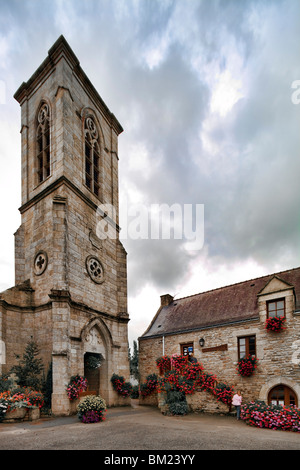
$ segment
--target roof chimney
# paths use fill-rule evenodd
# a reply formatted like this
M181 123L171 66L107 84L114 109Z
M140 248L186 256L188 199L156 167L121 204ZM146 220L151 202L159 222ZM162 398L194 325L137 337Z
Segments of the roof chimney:
M161 307L163 307L167 306L172 302L173 302L174 297L168 294L166 294L161 296L160 295L161 301Z

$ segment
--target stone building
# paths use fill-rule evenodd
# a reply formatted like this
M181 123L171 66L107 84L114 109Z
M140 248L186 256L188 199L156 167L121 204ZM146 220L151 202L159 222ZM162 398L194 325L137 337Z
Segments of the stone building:
M6 357L0 366L4 374L16 363L15 354L22 355L26 344L32 339L39 346L46 371L52 361L53 379L52 412L56 414L68 414L72 411L66 392L66 387L72 375L85 374L92 390L100 394L110 406L119 404L118 398L109 381L114 372L129 379L128 349L127 276L126 253L119 239L118 210L118 136L124 130L105 104L81 67L77 58L62 35L50 49L47 57L27 82L21 84L14 96L21 106L21 162L22 182L21 225L15 234L15 286L0 294L0 338ZM85 365L92 355L101 360L101 367L93 375Z
M161 306L145 333L139 339L139 366L142 383L151 373L158 373L155 360L162 355L184 355L193 352L198 361L202 364L206 373L216 375L218 381L233 386L235 391L240 389L245 402L257 399L270 403L300 405L300 268L297 268L179 299L174 299L169 295L161 295ZM214 412L223 411L221 404L212 399L208 393L198 392L186 398L192 409ZM255 355L258 360L257 368L250 377L241 376L237 370L238 360L249 355ZM265 328L266 318L285 316L284 329L279 332L270 331ZM144 399L144 403L157 403L157 397L154 395Z

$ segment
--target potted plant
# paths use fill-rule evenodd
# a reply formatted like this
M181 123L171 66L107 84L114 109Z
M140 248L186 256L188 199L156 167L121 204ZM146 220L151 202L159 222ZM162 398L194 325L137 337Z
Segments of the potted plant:
M78 404L77 408L78 418L84 423L91 423L100 422L105 420L106 404L105 400L100 396L88 395Z
M0 421L8 421L23 420L28 412L30 420L39 418L40 414L40 410L44 403L44 398L42 393L37 391L32 390L28 388L20 388L15 392L7 391L0 393Z

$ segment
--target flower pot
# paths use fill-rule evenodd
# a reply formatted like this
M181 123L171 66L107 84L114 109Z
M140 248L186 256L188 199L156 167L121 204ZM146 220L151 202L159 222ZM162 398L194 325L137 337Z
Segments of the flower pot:
M38 407L33 407L28 409L28 420L30 421L34 421L40 419L40 408Z
M18 420L23 420L25 417L27 410L27 408L23 407L21 408L17 408L6 412L3 422Z

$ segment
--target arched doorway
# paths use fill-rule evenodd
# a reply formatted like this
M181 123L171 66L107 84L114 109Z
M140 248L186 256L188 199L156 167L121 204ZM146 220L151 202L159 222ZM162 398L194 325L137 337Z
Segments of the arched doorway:
M268 395L268 404L278 405L285 406L293 405L298 406L297 396L296 395L294 391L289 387L285 385L281 384L276 386L271 389Z
M83 349L84 373L88 382L88 388L87 393L94 392L99 395L109 404L109 388L110 384L108 370L109 372L109 364L111 356L111 336L108 329L101 319L97 318L98 319L92 319L82 330L81 334ZM92 368L95 366L95 361L100 359L101 361L99 367ZM90 367L90 362L94 363L92 367Z
M104 358L101 353L86 352L84 355L84 375L87 379L88 385L87 394L98 394L100 389L100 376L101 372L100 368Z

